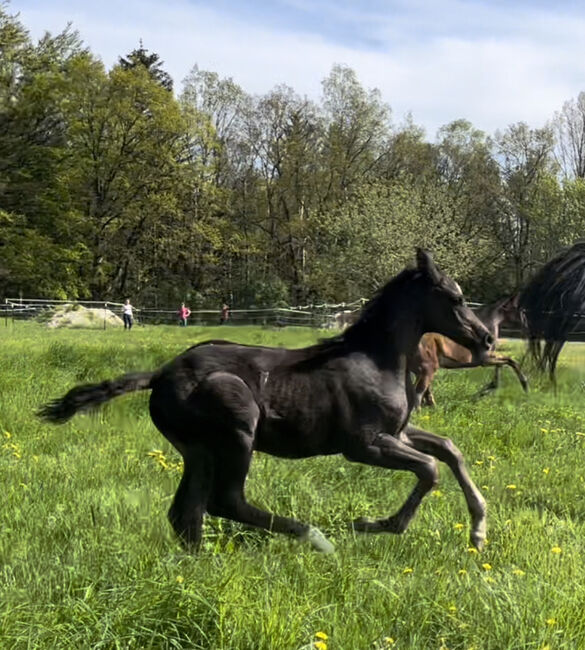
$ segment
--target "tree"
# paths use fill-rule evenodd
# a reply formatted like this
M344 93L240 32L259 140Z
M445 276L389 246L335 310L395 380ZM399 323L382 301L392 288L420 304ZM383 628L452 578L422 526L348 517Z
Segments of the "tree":
M381 99L380 91L376 89L366 91L360 84L354 71L346 66L335 65L330 74L323 82L323 105L327 127L324 143L325 166L328 171L328 185L327 200L340 201L346 200L351 194L352 190L371 174L384 155L389 134L390 109Z
M77 272L88 251L75 235L75 226L70 219L73 204L65 171L68 141L68 97L70 86L69 72L77 59L89 57L76 34L68 28L55 36L46 33L36 44L30 42L27 32L14 17L9 15L2 4L0 8L0 134L0 203L3 209L0 225L0 245L3 251L0 278L0 288L13 294L20 291L51 296L78 295L86 289Z
M492 223L494 235L501 246L506 261L511 267L513 274L512 282L516 288L520 287L536 265L542 261L535 247L535 239L539 223L539 213L538 206L557 174L552 156L553 146L553 136L550 128L530 129L524 122L509 126L505 132L496 134L495 146L502 177L503 189L496 214Z
M565 177L570 178L585 178L585 92L580 92L576 100L567 101L560 112L556 114L553 123L557 139L556 151L558 160Z
M185 139L185 124L178 103L142 66L126 69L116 65L108 75L97 63L80 61L72 74L75 80L72 102L77 109L71 121L70 131L71 147L75 164L71 179L84 225L83 236L92 252L92 261L85 270L90 283L92 296L102 298L140 290L150 281L149 264L155 256L153 250L158 244L152 240L162 214L172 219L179 216L177 197L181 180L181 159L184 155ZM149 254L144 250L146 240L151 240L148 246ZM142 246L143 255L135 255Z
M118 63L123 70L131 70L140 67L146 69L153 80L171 93L173 89L173 81L169 74L162 69L163 62L158 54L154 53L150 53L143 46L142 40L140 40L139 48L135 49L125 57L119 57Z

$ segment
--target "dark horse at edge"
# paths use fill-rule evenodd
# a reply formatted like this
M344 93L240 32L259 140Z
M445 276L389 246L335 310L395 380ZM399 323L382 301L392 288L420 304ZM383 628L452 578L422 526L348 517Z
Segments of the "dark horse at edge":
M415 399L407 364L425 331L440 332L469 349L478 358L485 356L494 341L489 332L465 303L458 285L438 270L428 253L418 249L416 269L407 269L388 282L366 306L357 322L340 335L304 349L286 349L244 345L222 341L211 341L193 346L157 371L130 374L102 383L74 387L63 397L43 406L38 414L51 422L65 422L78 411L92 408L128 391L151 390L150 413L155 425L184 458L184 472L169 512L169 520L185 546L197 546L201 538L204 513L308 540L317 549L328 553L334 548L318 529L293 519L269 513L248 503L243 490L254 450L286 458L341 454L351 461L414 473L419 481L396 514L376 520L359 519L352 524L355 531L401 533L407 528L423 498L438 482L437 460L447 463L462 488L471 517L470 542L480 549L486 535L486 502L466 471L462 454L451 441L407 424Z

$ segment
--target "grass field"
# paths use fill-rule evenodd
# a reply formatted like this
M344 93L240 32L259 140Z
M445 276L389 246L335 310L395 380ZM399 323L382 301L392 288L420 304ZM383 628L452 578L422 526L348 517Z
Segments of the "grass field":
M247 486L249 500L268 509L318 525L336 545L336 553L324 556L286 537L248 530L220 519L206 518L203 548L197 556L185 555L174 538L165 516L180 476L179 458L150 422L145 393L117 399L96 415L81 415L60 428L43 423L33 416L38 405L80 383L105 379L133 370L155 368L198 340L224 335L242 342L298 347L313 342L320 333L298 329L152 327L127 331L49 331L35 323L0 324L0 648L112 648L309 649L536 649L585 648L585 346L569 346L562 352L557 392L532 373L532 391L525 396L511 373L503 372L504 386L498 393L478 401L470 398L490 377L490 369L439 372L435 386L438 407L415 415L415 423L453 439L465 454L473 476L489 503L488 545L480 555L468 547L468 516L461 492L445 466L438 489L424 501L409 530L402 536L356 536L345 525L358 516L383 516L396 510L413 486L414 476L349 463L337 457L290 461L256 455ZM517 357L523 348L509 344Z

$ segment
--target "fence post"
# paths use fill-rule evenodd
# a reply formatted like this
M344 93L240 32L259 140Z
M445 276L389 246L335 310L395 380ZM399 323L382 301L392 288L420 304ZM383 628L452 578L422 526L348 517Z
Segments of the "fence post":
M103 329L106 330L107 311L107 302L105 302L104 305L104 316Z

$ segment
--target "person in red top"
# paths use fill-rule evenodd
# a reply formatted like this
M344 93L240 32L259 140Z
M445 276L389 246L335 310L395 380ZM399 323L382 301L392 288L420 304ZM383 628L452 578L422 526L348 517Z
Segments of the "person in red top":
M178 311L178 313L180 317L180 325L185 326L187 326L187 319L191 313L191 311L185 305L185 303L182 303L180 308Z

